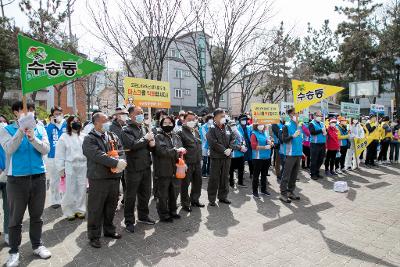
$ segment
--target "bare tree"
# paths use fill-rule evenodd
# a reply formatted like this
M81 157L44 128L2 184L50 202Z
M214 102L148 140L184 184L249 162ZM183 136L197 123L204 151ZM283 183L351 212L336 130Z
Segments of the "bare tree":
M7 1L0 0L0 4L1 10L2 18L5 18L4 7L13 3L14 1L15 3L15 0L11 0Z
M271 2L258 0L253 1L241 0L225 0L202 3L199 8L192 8L196 15L196 22L188 30L195 33L185 40L187 48L182 50L182 61L201 86L210 110L219 107L221 96L230 90L233 86L239 82L244 69L255 62L263 53L265 47L263 43L266 37L266 22L271 18ZM211 78L209 82L204 79L204 67L210 66L210 72ZM253 52L247 57L241 57L243 49ZM204 64L204 58L199 56L204 48L207 57L206 61L207 65ZM200 43L204 40L204 47Z
M243 113L247 110L250 101L256 92L256 91L260 89L264 82L266 71L259 68L256 69L254 69L249 72L245 71L242 76L239 83L240 89L240 112Z
M190 18L191 11L183 12L183 0L122 0L116 1L118 8L118 14L110 14L108 5L106 0L97 1L98 11L94 8L90 6L88 8L95 26L96 30L93 34L111 48L122 60L129 76L133 77L138 76L150 79L162 80L164 64L169 49L176 37L184 31L193 19Z

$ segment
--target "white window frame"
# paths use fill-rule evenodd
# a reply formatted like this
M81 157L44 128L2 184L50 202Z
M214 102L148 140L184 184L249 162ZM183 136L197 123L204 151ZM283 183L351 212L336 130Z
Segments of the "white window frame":
M191 72L187 70L185 71L184 72L185 77L190 77L191 76Z
M183 94L186 96L190 96L190 91L192 90L188 89L183 89Z
M181 69L176 69L175 72L175 78L182 79L183 79L183 70ZM180 73L180 75L177 74Z
M182 99L183 97L183 89L179 88L175 88L174 91L174 98Z

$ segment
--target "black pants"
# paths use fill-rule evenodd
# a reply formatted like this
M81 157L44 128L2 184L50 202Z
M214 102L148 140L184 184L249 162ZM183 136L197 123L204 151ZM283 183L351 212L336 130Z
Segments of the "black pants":
M208 156L203 156L202 169L202 176L205 177L210 175L210 157Z
M305 156L304 160L303 158L302 161L302 168L310 168L310 147L308 146L304 146L303 144L303 152Z
M340 149L340 154L341 154L339 158L336 158L335 163L335 168L338 169L340 168L343 169L345 168L345 161L348 148L348 146L341 146Z
M390 140L385 140L381 141L381 148L378 159L380 161L386 161L387 159L388 149L390 144Z
M210 202L215 202L218 194L218 200L227 199L229 191L229 172L231 160L230 158L211 158L210 176L207 189L208 193L208 198Z
M267 190L267 178L268 170L271 164L271 159L253 159L254 167L254 172L252 184L253 193L258 193L259 182L259 178L261 181L261 192L266 192ZM261 175L261 180L260 177L260 173Z
M102 228L104 234L114 234L117 228L113 225L113 221L118 202L119 192L119 187L120 179L112 179L90 179L89 182L88 205L87 210L88 210L87 223L88 238L91 240L95 239L99 239L101 236Z
M280 177L280 172L281 166L280 162L279 147L279 143L275 148L274 146L273 152L274 150L273 160L274 158L274 163L275 173L277 177Z
M249 159L244 161L247 161L249 168L249 172L250 176L253 176L254 169L252 159Z
M297 176L299 172L300 166L301 156L286 156L285 159L285 164L280 184L280 190L282 195L287 195L288 191L289 192L293 193L295 189Z
M399 154L400 142L396 141L398 142L391 142L390 147L390 154L389 159L392 161L396 161L396 163L399 159Z
M23 219L26 208L28 207L30 225L29 230L29 235L32 247L32 249L36 249L42 245L41 234L42 236L42 227L43 223L42 216L44 208L46 195L46 178L45 173L31 176L8 176L7 183L7 189L9 213L9 243L10 249L9 253L17 253L21 244L21 232Z
M377 148L378 142L379 141L375 140L368 145L367 150L366 158L365 163L367 165L373 165L377 155Z
M325 155L325 143L311 143L310 148L310 162L311 160L310 170L311 176L317 176L319 175L319 171L324 161Z
M327 150L326 154L325 163L325 171L329 171L333 172L335 167L336 155L338 151L336 150Z
M124 216L126 225L135 223L135 216L134 212L136 204L136 197L137 199L137 211L139 220L147 219L149 214L149 209L148 207L151 194L151 169L149 168L142 171L135 172L127 170L125 173L126 186L125 195Z
M158 181L157 183L158 187L158 191L159 197L157 201L157 210L160 220L168 219L171 215L176 214L177 208L177 198L180 188L181 182L182 181L174 177L158 177Z
M198 163L188 164L188 168L186 173L186 177L181 181L181 203L183 207L190 207L191 203L198 203L201 195L202 184L201 169L201 164L199 161ZM189 186L191 183L191 189L190 198L188 192Z
M231 161L230 169L229 173L230 177L229 182L232 187L234 184L234 172L237 168L238 172L238 184L241 185L243 184L244 166L245 160L244 162L244 157L240 157L236 158L232 158Z

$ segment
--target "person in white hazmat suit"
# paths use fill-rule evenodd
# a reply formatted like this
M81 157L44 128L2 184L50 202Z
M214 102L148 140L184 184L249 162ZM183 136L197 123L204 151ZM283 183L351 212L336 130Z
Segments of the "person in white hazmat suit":
M349 127L349 131L350 147L347 151L346 155L345 164L345 168L348 170L354 170L358 168L359 168L359 159L356 159L355 150L354 139L356 138L360 139L365 137L365 133L363 128L358 119L353 119L352 117L351 122L351 123Z
M57 170L61 175L65 175L65 192L63 196L61 204L63 215L69 220L73 220L76 218L84 219L86 212L86 189L87 181L86 177L87 165L86 158L83 154L82 147L83 140L86 135L81 132L82 124L79 118L75 116L70 116L67 121L67 131L60 138L56 146L56 152L55 157Z

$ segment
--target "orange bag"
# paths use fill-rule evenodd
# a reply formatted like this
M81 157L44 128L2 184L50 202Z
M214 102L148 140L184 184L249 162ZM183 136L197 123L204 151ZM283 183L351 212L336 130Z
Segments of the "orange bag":
M177 166L176 173L176 178L179 179L184 179L186 176L186 171L187 167L183 158L183 155L181 155L178 160L178 163L176 163L176 168Z
M110 140L109 142L110 144L111 150L107 152L107 155L110 157L117 159L119 158L119 156L118 152L115 148L115 142L114 140ZM111 172L114 173L118 172L117 171L116 168L111 168Z

